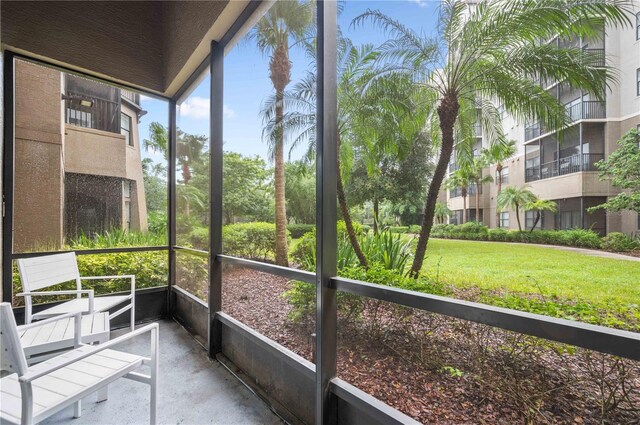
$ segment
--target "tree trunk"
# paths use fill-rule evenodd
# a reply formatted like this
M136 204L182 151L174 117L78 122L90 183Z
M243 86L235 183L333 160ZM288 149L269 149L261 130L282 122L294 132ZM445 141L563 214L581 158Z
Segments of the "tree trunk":
M498 181L497 182L497 192L496 199L497 201L497 196L500 194L502 185L502 164L497 162L496 166L497 176ZM496 206L496 227L499 228L501 227L500 222L500 212Z
M467 205L467 197L466 193L464 194L463 195L463 224L467 222L468 218Z
M476 212L475 221L479 223L481 222L480 219L479 213L480 207L479 209L480 191L480 182L476 180L476 185L475 204L475 208Z
M276 245L275 260L277 265L284 266L288 266L288 257L286 219L285 182L284 151L284 136L282 127L278 124L283 121L283 91L278 90L276 93L276 112L275 117L276 121L275 150L274 148L275 164L275 210L276 232Z
M530 231L530 233L532 233L537 225L539 221L541 218L541 211L537 211L536 214L536 218Z
M518 225L519 230L521 233L522 229L519 214L519 205L517 204L515 204L515 208L516 218Z
M355 232L346 200L341 172L340 161L340 136L338 133L337 142L337 192L338 202L345 224L349 240L362 267L368 268L368 262L360 246Z
M443 98L437 110L440 121L440 127L442 135L442 142L440 150L440 156L430 184L424 211L422 224L414 258L409 275L414 278L418 277L423 263L431 230L433 226L434 214L439 192L444 178L446 174L453 150L454 142L453 130L459 109L459 103L456 94L447 94Z
M378 227L379 207L379 201L376 199L374 199L373 204L373 213L374 217L373 226L374 235L377 235L379 230Z

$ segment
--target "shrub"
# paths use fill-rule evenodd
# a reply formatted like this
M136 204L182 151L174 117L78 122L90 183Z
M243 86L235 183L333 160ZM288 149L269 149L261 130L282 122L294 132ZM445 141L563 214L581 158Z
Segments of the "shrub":
M447 293L442 285L436 284L423 278L415 279L407 277L397 270L385 268L382 264L372 263L368 269L357 266L344 268L340 272L341 277L414 291L446 296ZM284 296L293 307L290 316L293 320L297 320L307 315L312 314L315 309L315 286L301 282L294 282L292 289L286 292ZM366 298L339 291L337 295L339 317L345 320L354 320L359 318L365 306Z
M387 269L395 270L399 273L403 273L406 265L412 256L411 244L411 240L399 234L393 232L389 229L378 233L377 235L371 234L365 235L359 239L363 252L370 263L374 264L378 264Z
M223 251L225 254L249 258L264 260L270 259L275 256L276 229L275 224L262 222L250 222L227 225L223 227Z
M361 225L363 233L367 234L368 233L371 231L371 226L363 224Z
M189 235L189 240L194 248L204 250L208 250L209 240L209 227L197 227L192 229Z
M301 237L305 234L315 229L315 224L289 224L287 227L291 237L296 239Z
M578 229L573 229L560 232L561 239L566 245L570 246L588 248L592 248L596 249L601 247L601 239L599 235L592 230Z
M617 232L610 233L602 239L602 249L609 250L607 251L625 252L631 251L636 249L640 249L640 243L629 236L623 233Z
M398 233L402 234L410 232L409 231L409 226L391 226L387 229L392 233Z
M420 225L410 225L409 228L409 233L416 234L420 233L421 229L422 229Z

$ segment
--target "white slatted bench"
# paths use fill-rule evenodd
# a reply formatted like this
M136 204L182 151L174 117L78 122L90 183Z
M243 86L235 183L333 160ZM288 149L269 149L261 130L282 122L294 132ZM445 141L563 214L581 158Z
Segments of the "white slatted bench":
M18 332L25 355L29 364L40 362L59 354L65 350L74 349L74 317L71 313L26 325L18 326ZM109 314L105 312L82 316L81 331L81 342L85 344L103 343L109 340L110 329L109 322Z
M148 384L151 390L150 405L150 423L155 425L157 412L158 338L158 324L149 325L102 344L93 346L84 345L33 366L27 366L26 358L21 345L15 320L9 303L1 303L0 308L0 359L1 369L12 373L0 379L0 422L27 425L37 423L65 408L74 405L74 416L79 417L81 413L81 399L104 388L110 383L122 377ZM150 358L114 350L111 347L144 333L151 333ZM80 313L76 313L74 327L74 343L80 345ZM143 366L149 366L150 374L146 375L136 370ZM118 423L116 414L113 423Z

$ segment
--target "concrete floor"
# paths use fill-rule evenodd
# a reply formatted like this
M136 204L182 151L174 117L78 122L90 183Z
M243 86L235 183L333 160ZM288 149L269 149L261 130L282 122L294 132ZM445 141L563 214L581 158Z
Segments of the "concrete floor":
M160 359L158 413L158 424L279 424L283 423L269 408L265 403L248 389L227 370L217 362L209 360L204 349L181 327L173 321L160 321ZM149 387L144 384L125 379L120 379L109 386L109 400L97 404L95 394L83 400L81 418L73 419L73 407L68 407L41 423L46 425L61 424L79 425L84 424L149 424ZM149 351L149 334L137 337L121 346L122 351L147 355ZM112 339L127 331L112 331Z

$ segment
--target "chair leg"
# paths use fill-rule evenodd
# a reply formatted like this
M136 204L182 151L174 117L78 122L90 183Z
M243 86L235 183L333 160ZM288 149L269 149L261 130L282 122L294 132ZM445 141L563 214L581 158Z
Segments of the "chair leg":
M97 398L96 402L99 403L107 400L108 398L108 385L106 385L98 390L96 394L97 394Z
M73 417L76 418L80 418L81 416L81 412L82 408L81 404L81 400L78 400L78 401L74 403L74 412Z

